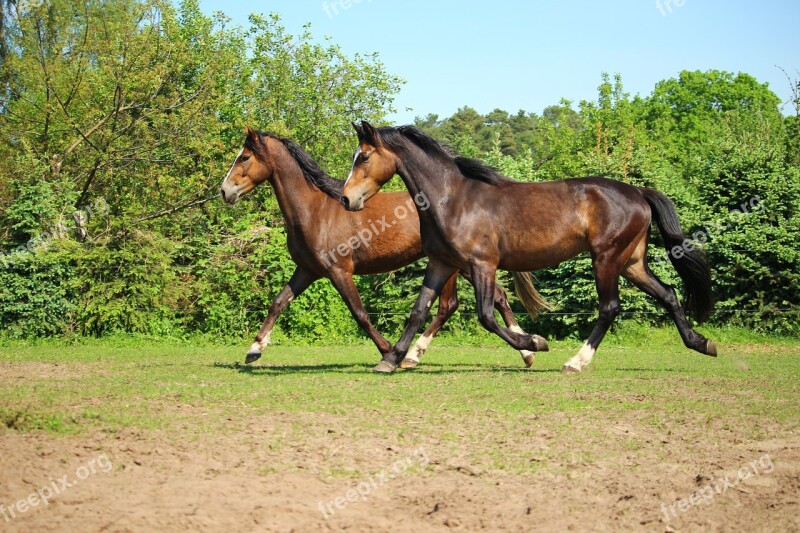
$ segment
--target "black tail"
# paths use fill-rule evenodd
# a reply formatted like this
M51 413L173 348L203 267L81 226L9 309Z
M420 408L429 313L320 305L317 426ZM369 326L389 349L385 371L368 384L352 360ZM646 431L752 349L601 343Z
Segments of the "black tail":
M681 229L674 204L668 197L653 189L641 189L644 197L650 206L653 214L653 218L664 240L665 246L670 260L683 281L685 289L685 299L683 303L685 310L699 322L704 321L710 314L714 306L711 290L710 270L704 253L698 248L692 248L688 250L683 245L686 238ZM680 248L680 253L673 253L672 249L676 246Z

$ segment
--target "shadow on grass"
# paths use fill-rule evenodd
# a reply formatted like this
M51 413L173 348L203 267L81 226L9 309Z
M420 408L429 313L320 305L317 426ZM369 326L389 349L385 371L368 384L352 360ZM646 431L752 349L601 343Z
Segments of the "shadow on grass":
M617 372L626 372L649 373L689 373L689 371L685 369L679 368L652 368L630 367L619 367L611 369L605 369L610 370Z
M233 363L214 362L211 366L218 369L234 370L241 373L253 375L275 375L299 373L317 373L321 374L330 373L359 374L373 374L372 369L374 365L369 363L302 365L248 365L237 362ZM457 363L451 364L425 363L424 367L417 370L399 370L394 374L422 374L481 373L493 372L514 373L559 373L561 369L535 369L492 366L481 366L474 364Z

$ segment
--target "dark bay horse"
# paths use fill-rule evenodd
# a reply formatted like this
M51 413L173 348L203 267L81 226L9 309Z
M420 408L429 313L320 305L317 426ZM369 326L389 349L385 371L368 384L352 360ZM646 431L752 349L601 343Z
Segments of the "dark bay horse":
M710 274L704 255L687 240L681 229L672 201L659 192L600 177L591 177L540 183L523 183L510 180L478 160L461 157L413 126L374 128L366 121L354 126L360 140L340 201L348 211L364 209L366 202L395 174L399 175L412 195L425 194L430 201L430 209L419 211L423 249L430 259L422 288L405 331L393 350L385 355L375 371L392 372L428 313L430 303L457 269L471 273L481 324L517 349L539 350L536 338L501 327L491 312L496 270L529 271L554 266L585 251L591 256L599 300L599 317L585 345L562 367L565 373L580 372L592 361L595 351L620 310L619 279L621 275L667 308L686 346L701 353L716 356L716 345L692 329L683 308L701 322L713 309ZM673 289L659 280L649 269L646 255L651 219L658 226L672 263L684 283L686 299L682 307Z
M345 212L339 204L344 183L327 175L303 149L290 140L247 128L244 146L236 158L221 187L221 196L228 204L234 204L263 181L268 181L272 186L286 223L288 250L297 266L288 283L272 302L267 316L246 357L247 364L257 360L270 341L271 331L280 313L313 282L324 277L329 279L342 297L359 325L370 337L384 357L392 347L371 323L353 280L353 274L371 274L392 271L407 265L423 257L417 209L425 206L424 196L411 197L407 192L382 193L376 196L367 208L358 213ZM403 366L409 369L415 367L432 338L458 307L456 291L457 271L443 283L437 316L409 354ZM512 313L504 291L497 286L491 300L509 327L515 331L521 331ZM533 309L546 305L536 292L527 273L514 273L515 284L527 294L526 305ZM533 364L533 352L521 350L526 366Z

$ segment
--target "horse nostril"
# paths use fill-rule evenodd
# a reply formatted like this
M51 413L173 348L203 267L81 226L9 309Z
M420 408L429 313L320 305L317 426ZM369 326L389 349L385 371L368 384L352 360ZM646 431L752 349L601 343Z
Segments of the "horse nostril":
M225 193L224 189L220 189L220 193L223 200L227 199L225 197Z
M345 196L342 196L341 198L341 202L343 206L347 209L349 209L349 207L350 201L349 203L349 198Z

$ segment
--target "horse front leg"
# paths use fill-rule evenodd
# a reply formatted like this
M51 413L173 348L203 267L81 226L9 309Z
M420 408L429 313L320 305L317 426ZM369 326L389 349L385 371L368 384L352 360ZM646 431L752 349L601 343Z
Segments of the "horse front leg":
M438 332L457 309L459 304L457 296L457 285L458 273L454 273L445 283L441 291L439 298L439 305L437 314L430 325L423 333L410 350L400 364L400 368L407 369L415 368L419 363L422 356L429 346L431 340Z
M430 257L420 293L412 309L409 320L401 337L389 353L384 355L382 359L373 371L384 373L390 373L395 371L399 363L407 353L414 338L420 326L427 318L434 300L439 296L447 280L457 273L457 269L451 266L440 263Z
M267 316L255 340L248 351L245 361L246 364L252 363L261 357L263 349L270 344L271 332L278 317L292 301L311 285L319 277L305 270L298 266L287 284L280 292L272 302L269 308Z
M514 333L523 334L527 333L519 326L508 301L506 292L499 284L495 284L495 308L500 314L509 330ZM529 368L533 365L535 357L535 352L528 350L519 350L521 356L526 367ZM548 351L546 341L540 351Z
M521 351L545 351L549 349L546 340L538 335L531 335L524 333L520 327L518 332L500 326L494 315L494 307L496 299L496 291L497 287L495 279L497 266L483 263L471 266L470 272L471 280L475 290L477 310L481 324L489 331L496 334L514 348Z

